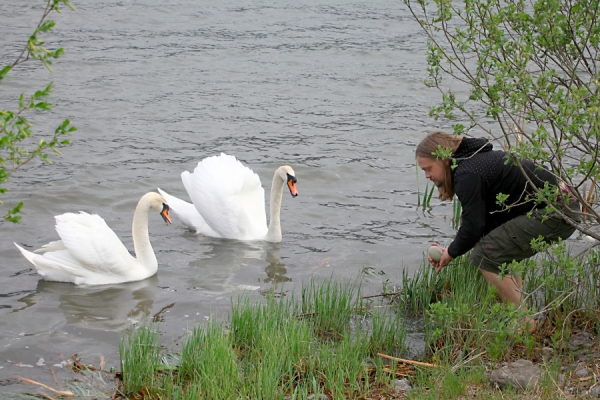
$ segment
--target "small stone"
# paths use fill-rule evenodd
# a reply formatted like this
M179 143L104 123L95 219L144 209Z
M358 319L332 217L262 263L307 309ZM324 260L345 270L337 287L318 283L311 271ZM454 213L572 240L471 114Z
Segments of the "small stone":
M413 390L412 386L411 386L409 381L405 378L404 378L400 380L395 380L395 391L398 393L407 393Z
M501 367L493 371L490 375L490 382L502 389L508 386L512 386L516 389L525 390L530 390L537 386L541 372L539 366L535 365L530 361L526 360L518 360Z
M549 361L547 360L551 359L554 354L554 349L550 347L544 347L542 350L542 354L544 361Z
M588 393L588 396L592 398L600 398L600 386L595 386L591 388Z
M571 337L569 340L569 347L571 351L582 350L586 351L594 345L595 341L593 335L587 332L579 332Z
M443 252L441 248L437 246L430 246L428 253L429 257L432 258L435 262L439 262L443 254Z

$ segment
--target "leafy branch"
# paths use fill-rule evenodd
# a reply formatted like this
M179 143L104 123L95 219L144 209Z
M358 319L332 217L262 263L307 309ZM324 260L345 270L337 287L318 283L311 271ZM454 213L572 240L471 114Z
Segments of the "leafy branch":
M50 164L47 151L51 150L60 155L59 147L67 145L71 143L63 137L76 130L67 119L60 123L49 139L42 139L36 144L32 144L30 139L33 133L31 124L26 117L27 112L51 112L52 105L48 100L54 86L52 81L44 89L36 91L33 95L28 96L24 94L20 95L16 111L0 109L0 185L7 183L14 173L33 159L39 159ZM38 60L52 73L52 60L60 57L63 53L64 49L49 50L44 47L45 42L41 40L40 35L51 32L55 25L55 21L47 19L52 12L61 13L61 7L65 6L74 9L69 0L46 0L46 6L38 24L21 52L12 64L7 65L0 69L0 85L15 67L30 60ZM24 203L20 202L17 206L10 209L0 219L15 223L19 222L21 217L17 215L21 212ZM0 186L0 194L7 194L8 188ZM0 205L4 203L0 199Z
M539 164L548 165L557 178L575 189L574 194L584 207L584 224L577 224L578 230L600 240L600 235L589 229L590 225L600 223L597 198L592 194L599 190L600 166L600 72L597 65L600 60L600 5L598 0L569 1L537 0L465 0L459 1L437 0L404 0L413 16L420 24L428 39L428 77L424 84L441 92L441 103L430 110L431 117L454 121L454 134L465 134L476 127L502 143L514 160L530 159ZM536 201L557 204L560 192L542 189L537 191Z

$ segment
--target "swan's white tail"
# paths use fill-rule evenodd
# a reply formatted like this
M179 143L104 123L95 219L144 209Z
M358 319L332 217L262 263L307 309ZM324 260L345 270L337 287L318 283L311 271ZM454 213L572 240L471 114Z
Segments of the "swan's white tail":
M60 263L56 258L52 259L47 258L29 251L14 243L15 245L26 259L33 265L39 275L48 281L71 282L79 284L78 280L83 276L77 266L70 265L65 263ZM60 249L58 243L62 243L61 241L51 242L57 245L55 246Z
M26 259L33 265L35 266L35 264L33 260L36 256L34 253L27 250L26 250L17 244L18 243L13 242L15 245Z

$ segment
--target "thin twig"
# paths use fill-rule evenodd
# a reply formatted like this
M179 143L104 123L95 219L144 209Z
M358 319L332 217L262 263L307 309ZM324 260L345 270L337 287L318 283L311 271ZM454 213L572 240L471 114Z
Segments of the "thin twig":
M434 364L426 363L417 361L398 358L381 353L377 353L378 356L390 359L396 361L409 364L420 366L435 368L438 368L438 366Z
M73 393L69 391L59 391L48 386L44 384L25 378L18 376L16 377L26 383L37 385L43 387L43 388L51 391L56 394L66 396L73 396Z

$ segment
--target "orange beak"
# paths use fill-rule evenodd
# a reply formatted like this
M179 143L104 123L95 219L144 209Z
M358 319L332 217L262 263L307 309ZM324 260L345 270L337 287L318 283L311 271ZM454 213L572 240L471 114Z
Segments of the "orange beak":
M296 197L298 194L298 192L296 188L295 181L291 179L290 178L287 182L288 187L292 196L292 197Z
M167 224L171 224L172 223L169 215L169 207L167 204L163 203L163 209L160 213L160 214L163 219Z

